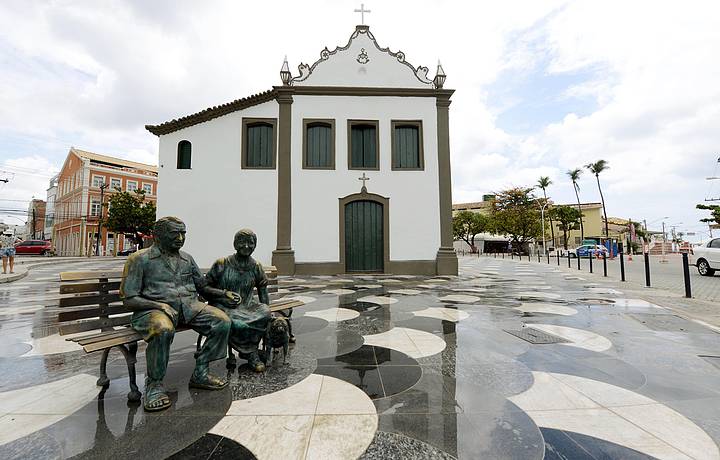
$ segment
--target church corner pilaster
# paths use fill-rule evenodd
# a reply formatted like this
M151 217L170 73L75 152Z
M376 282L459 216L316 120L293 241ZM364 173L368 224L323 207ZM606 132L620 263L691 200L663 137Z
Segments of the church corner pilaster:
M451 103L450 98L454 90L436 90L437 124L438 159L438 179L440 234L440 246L436 258L437 274L450 275L458 275L458 265L457 256L453 248L452 225L452 189L449 132L449 107Z
M294 88L290 87L276 87L276 99L279 106L278 123L278 146L277 179L278 194L277 199L277 236L276 249L272 255L272 262L277 268L279 274L287 275L295 273L295 258L291 243L292 228L291 175L291 139L292 107Z

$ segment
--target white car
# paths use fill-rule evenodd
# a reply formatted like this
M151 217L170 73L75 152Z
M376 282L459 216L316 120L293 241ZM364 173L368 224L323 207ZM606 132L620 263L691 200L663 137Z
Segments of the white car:
M704 276L713 276L716 270L720 270L720 238L716 238L703 245L694 248L694 254L695 264L700 274Z

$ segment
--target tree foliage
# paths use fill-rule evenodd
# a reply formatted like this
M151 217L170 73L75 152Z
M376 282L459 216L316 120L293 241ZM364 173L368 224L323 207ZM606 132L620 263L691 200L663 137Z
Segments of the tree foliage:
M124 191L113 194L109 199L109 207L105 224L109 230L131 236L137 244L142 245L142 238L141 234L151 234L156 218L156 208L154 202L149 201L145 201L145 195L144 191L136 191L132 193Z
M579 229L579 222L583 214L574 207L568 206L557 206L550 209L550 214L557 224L559 229L563 231L563 239L564 249L568 249L568 231Z
M700 221L705 223L712 224L720 225L720 205L711 205L699 204L695 207L698 209L707 210L711 211L711 217L701 219Z
M475 235L487 231L489 224L489 218L482 214L469 211L459 211L453 218L453 234L455 239L460 239L466 242L470 247L472 253L478 252L475 245Z
M532 193L533 188L516 187L496 193L495 199L491 203L491 213L492 225L496 233L502 234L510 237L513 248L519 252L527 242L540 237L542 230L539 199Z
M605 220L605 236L607 240L609 237L609 231L608 222L604 198L601 187L599 179L599 174L610 168L607 161L601 159L594 163L590 163L584 166L595 175L597 182L598 188L601 198L603 213ZM611 250L611 256L613 255Z

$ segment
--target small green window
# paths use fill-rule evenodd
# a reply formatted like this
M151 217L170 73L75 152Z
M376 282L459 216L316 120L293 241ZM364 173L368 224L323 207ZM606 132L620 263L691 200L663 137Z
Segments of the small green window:
M245 141L247 154L245 167L253 168L270 168L274 167L274 138L273 125L269 123L261 123L247 124L246 138Z
M306 124L305 143L305 168L331 169L334 168L334 142L333 129L331 124L327 122L311 122Z
M191 169L191 153L192 147L190 141L185 140L178 142L177 161L177 169Z
M405 169L416 170L423 169L422 131L420 122L406 122L394 121L392 124L392 169Z
M350 127L351 131L350 136L350 169L378 169L377 134L377 124L353 123Z

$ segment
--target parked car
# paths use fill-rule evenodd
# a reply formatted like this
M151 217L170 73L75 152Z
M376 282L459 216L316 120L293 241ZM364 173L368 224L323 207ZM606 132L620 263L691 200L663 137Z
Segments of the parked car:
M588 257L590 256L595 257L598 253L601 257L603 254L607 255L608 251L606 247L601 245L590 245L586 244L578 247L571 252L571 258L574 254L575 257Z
M694 264L697 268L700 275L707 276L713 276L716 270L720 270L720 238L716 238L703 245L694 248Z
M39 240L26 240L15 244L16 254L27 254L44 255L51 252L52 246L49 241Z

